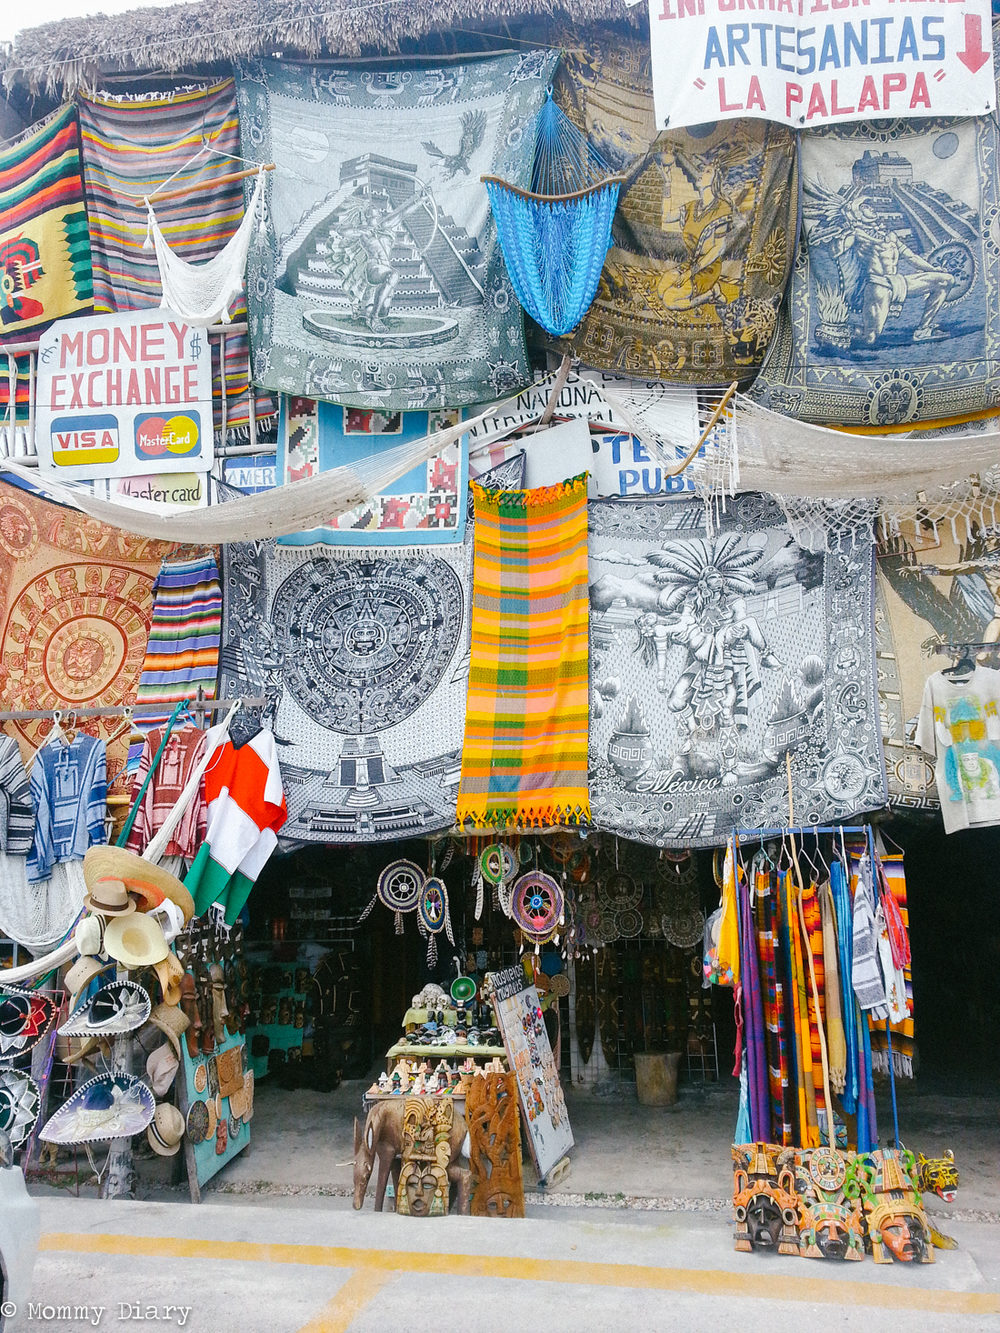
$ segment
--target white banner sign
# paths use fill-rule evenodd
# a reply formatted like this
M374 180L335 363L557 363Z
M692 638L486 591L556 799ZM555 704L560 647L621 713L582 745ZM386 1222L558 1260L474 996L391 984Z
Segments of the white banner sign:
M64 478L82 480L210 470L213 459L211 352L205 330L191 326L169 311L160 309L57 321L41 336L38 355L36 445L40 467Z
M657 127L673 129L747 116L775 120L798 128L839 121L906 117L981 116L994 110L995 93L989 0L902 3L888 0L649 0L653 89Z

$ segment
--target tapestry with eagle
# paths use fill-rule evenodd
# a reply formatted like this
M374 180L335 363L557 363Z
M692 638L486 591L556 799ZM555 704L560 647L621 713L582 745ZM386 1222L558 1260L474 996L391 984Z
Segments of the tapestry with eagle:
M278 164L268 178L267 226L252 240L246 280L255 382L286 393L336 401L345 406L388 410L454 408L499 398L530 380L522 315L504 265L481 176L488 173L528 188L534 156L533 123L550 83L557 55L544 50L435 67L413 67L390 71L261 61L243 66L238 81L243 151L258 161Z

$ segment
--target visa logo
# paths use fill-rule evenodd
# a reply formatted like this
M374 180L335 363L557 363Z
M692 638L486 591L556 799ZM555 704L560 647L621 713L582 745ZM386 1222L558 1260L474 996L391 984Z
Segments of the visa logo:
M53 462L56 466L75 467L102 465L115 462L119 456L119 435L117 418L110 414L93 414L95 415L58 418L51 424L51 446Z

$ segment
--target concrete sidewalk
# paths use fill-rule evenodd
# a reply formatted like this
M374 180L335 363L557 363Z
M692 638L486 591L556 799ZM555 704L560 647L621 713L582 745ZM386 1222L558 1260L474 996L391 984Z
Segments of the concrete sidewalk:
M100 1328L126 1333L134 1326L181 1327L200 1333L233 1333L395 1329L444 1320L483 1333L520 1327L585 1330L719 1327L723 1321L760 1324L776 1333L864 1325L867 1333L907 1330L983 1330L1000 1328L1000 1249L995 1226L976 1222L952 1226L962 1249L940 1254L935 1265L911 1266L831 1263L734 1252L728 1218L680 1212L635 1214L546 1209L524 1220L507 1222L472 1218L414 1219L350 1210L345 1201L313 1200L311 1208L107 1202L61 1198L43 1200L43 1237L30 1307L11 1319L9 1333Z

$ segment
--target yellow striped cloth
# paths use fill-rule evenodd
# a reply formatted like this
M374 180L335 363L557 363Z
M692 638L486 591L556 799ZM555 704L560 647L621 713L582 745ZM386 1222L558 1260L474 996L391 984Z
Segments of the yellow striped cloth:
M458 824L478 828L522 828L590 821L588 785L588 629L587 474L557 485L528 491L492 491L473 482L475 525L470 677L457 816Z

